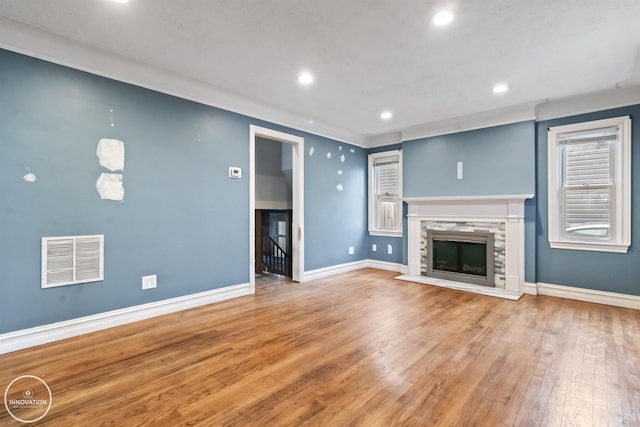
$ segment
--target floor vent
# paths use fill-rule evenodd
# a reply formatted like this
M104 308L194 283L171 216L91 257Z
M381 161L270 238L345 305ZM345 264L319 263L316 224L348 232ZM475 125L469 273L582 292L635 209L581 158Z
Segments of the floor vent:
M86 236L50 237L42 237L42 275L41 288L47 288L91 282L104 280L104 235Z

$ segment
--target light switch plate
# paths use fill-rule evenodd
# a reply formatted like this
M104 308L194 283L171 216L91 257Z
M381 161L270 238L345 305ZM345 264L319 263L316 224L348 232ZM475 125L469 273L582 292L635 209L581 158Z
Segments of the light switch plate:
M240 167L229 167L229 177L232 178L236 179L240 179L242 175L242 171Z

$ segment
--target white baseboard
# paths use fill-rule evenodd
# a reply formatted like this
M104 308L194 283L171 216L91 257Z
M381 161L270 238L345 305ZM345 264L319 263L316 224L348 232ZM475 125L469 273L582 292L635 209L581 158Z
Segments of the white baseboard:
M529 282L524 282L522 291L526 294L534 295L538 295L538 290L537 285L538 284Z
M308 271L304 273L304 281L309 281L334 275L364 268L372 268L389 271L398 272L403 272L401 271L407 267L400 264L369 259L359 261L351 262Z
M160 301L107 312L17 331L0 335L0 354L11 352L63 339L81 335L125 324L221 301L251 294L252 290L250 284L246 283Z
M630 295L603 291L550 284L538 282L537 285L537 291L539 295L544 295L602 304L635 309L640 309L640 296Z
M362 260L349 263L340 264L336 265L313 270L305 271L303 281L309 281L351 271L357 270L368 266L367 261L369 260Z
M383 261L368 259L367 262L367 267L383 270L395 272L402 272L403 264L394 263Z

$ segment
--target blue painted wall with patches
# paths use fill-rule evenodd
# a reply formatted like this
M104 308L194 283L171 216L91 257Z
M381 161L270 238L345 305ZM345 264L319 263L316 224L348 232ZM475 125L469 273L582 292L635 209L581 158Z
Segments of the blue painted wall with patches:
M249 171L249 124L253 124L305 137L306 148L314 146L318 156L306 157L305 179L306 271L366 258L366 156L362 149L226 111L5 51L0 49L0 242L0 333L7 332L246 282L249 268L249 179L233 180L226 177L230 165ZM40 289L40 239L44 236L84 235L105 234L105 281L48 289ZM101 138L116 138L125 142L124 201L101 200L96 190L96 179L105 169L99 165L95 147ZM141 291L141 275L158 274L158 289ZM341 146L346 160L321 158L328 151L337 154ZM38 178L31 184L21 178L30 172ZM348 256L348 246L356 246L356 254ZM337 175L338 166L343 169L343 176Z

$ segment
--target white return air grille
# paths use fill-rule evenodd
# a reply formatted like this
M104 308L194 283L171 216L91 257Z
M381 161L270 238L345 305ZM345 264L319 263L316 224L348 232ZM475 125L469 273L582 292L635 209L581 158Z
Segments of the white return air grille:
M104 280L104 235L88 236L48 237L42 238L42 277L41 288L48 288Z

